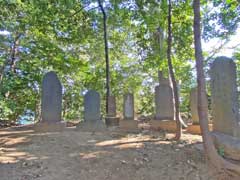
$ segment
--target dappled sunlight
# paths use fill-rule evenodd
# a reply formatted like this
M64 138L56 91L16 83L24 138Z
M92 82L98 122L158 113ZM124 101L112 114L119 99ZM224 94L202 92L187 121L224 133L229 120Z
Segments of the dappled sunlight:
M136 136L134 137L124 137L120 139L114 140L108 140L100 142L95 144L97 146L111 146L123 144L130 143L138 143L152 141L156 141L157 139L152 138L149 136Z
M115 146L114 148L122 149L126 149L135 148L133 149L143 148L144 147L144 143L125 143L127 144L123 144Z
M111 155L112 153L113 152L105 151L95 151L97 152L83 153L79 153L79 155L80 155L82 159L88 159L99 158L100 156L107 155Z
M129 135L125 137L120 138L120 139L111 140L107 140L100 142L96 143L95 145L98 147L106 147L111 146L116 149L135 149L144 148L145 144L145 143L150 142L157 143L158 141L160 145L162 141L163 143L164 141L160 140L162 139L152 137L151 135L145 135L140 134L136 135Z
M31 154L30 153L21 151L15 148L0 148L0 164L4 164L15 163L19 162L21 160L28 160L26 161L41 159L45 159L49 157L38 157Z
M3 136L12 135L10 136L14 135L23 134L27 134L34 133L34 130L30 130L20 131L13 131L5 130L1 130L0 133L1 138Z
M36 134L35 135L34 130L24 130L18 129L19 131L8 129L10 130L1 130L0 133L0 164L9 164L16 163L22 160L27 161L42 159L47 159L50 157L44 156L37 156L32 154L27 151L23 150L23 145L26 146L32 144L31 139L30 137L34 135L34 136L45 135L45 133L43 134Z
M167 145L173 143L170 141L166 141L160 140L155 142L154 143L154 144L159 145L163 144Z
M17 144L29 142L29 141L30 140L25 137L16 137L12 138L7 138L7 141L2 144L4 146L8 146L17 145Z

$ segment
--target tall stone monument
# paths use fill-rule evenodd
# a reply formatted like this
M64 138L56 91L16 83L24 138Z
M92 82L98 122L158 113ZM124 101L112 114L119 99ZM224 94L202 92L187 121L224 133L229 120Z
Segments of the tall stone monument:
M101 120L100 109L100 97L99 93L93 90L89 90L84 97L84 121L87 122L91 122L93 123L97 121Z
M159 85L155 87L155 108L156 112L155 117L157 120L173 120L174 118L174 112L173 99L172 88L170 85L169 79L168 78L164 78L162 72L159 72Z
M104 125L101 117L100 104L100 96L98 92L94 90L90 90L85 94L84 99L84 113L83 111L84 117L84 121L78 124L80 125L76 126L82 131L104 131L105 129L105 125Z
M211 84L212 104L211 102L212 107L213 125L213 130L219 132L236 137L240 137L239 118L239 112L238 95L236 81L236 66L232 59L225 57L217 57L211 66L211 73L210 71L211 79Z
M42 102L41 107L42 111L41 112L42 118L42 122L52 123L59 122L61 121L62 105L62 86L55 72L51 71L46 74L45 75L43 79L42 86Z
M149 122L150 126L150 128L154 129L159 130L159 129L164 130L171 132L176 132L176 122L172 120L174 120L174 108L173 99L172 88L170 84L169 78L164 78L163 74L160 70L158 73L159 85L155 87L155 118Z
M136 120L134 120L134 95L132 93L128 93L124 95L123 104L123 118L124 119L120 120L120 128L122 131L133 132L137 132L139 131L138 126L138 121Z
M109 127L114 127L119 126L119 119L121 118L117 117L116 110L116 100L115 96L109 96L108 99L108 114L106 115L105 122L108 128Z
M47 132L56 131L60 131L64 129L65 125L66 124L62 121L61 113L62 115L62 86L55 72L51 71L51 72L46 73L43 78L42 85L41 109L41 120L39 123L35 124L33 128L34 128L35 131Z
M199 125L199 120L198 111L198 107L197 94L198 96L197 91L197 87L193 88L192 87L190 94L190 108L192 117L193 125Z
M109 96L108 99L109 104L108 105L108 116L115 117L116 115L116 100L115 96Z
M127 120L134 120L134 98L133 94L129 93L128 93L124 95L123 110L124 119Z
M236 66L232 59L225 57L219 57L212 63L210 72L211 78L211 94L212 100L211 104L212 108L213 128L212 136L216 147L223 149L225 157L236 160L240 160L240 134L239 113L238 94L237 90L236 79Z

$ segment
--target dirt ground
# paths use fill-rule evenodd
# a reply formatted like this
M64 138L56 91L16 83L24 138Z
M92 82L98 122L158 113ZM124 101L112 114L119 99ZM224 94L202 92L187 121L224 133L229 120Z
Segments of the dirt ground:
M201 146L201 137L197 135L184 134L181 142L177 143L173 141L167 140L173 135L159 132L154 132L145 130L140 133L130 134L117 131L95 132L81 132L73 127L60 132L43 133L35 132L31 129L13 128L0 129L0 180L30 180L34 179L39 180L158 180L214 180L213 173L209 173L209 169L205 163L203 153L195 146Z

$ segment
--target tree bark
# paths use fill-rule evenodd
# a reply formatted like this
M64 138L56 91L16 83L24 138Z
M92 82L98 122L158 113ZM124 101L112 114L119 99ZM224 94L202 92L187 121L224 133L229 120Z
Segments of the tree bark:
M101 0L98 0L98 3L100 8L103 15L104 32L104 36L105 52L106 69L106 114L108 114L108 107L109 103L108 102L108 98L110 95L111 94L110 89L110 75L109 60L108 45L107 28L107 16L103 6L101 2Z
M175 139L178 140L181 138L182 130L182 126L180 120L181 116L180 118L179 98L178 89L173 68L171 56L172 40L172 29L171 25L172 25L171 19L172 17L171 13L172 9L171 4L171 0L168 0L168 43L167 54L168 66L170 77L171 83L172 83L174 106L174 117L176 121L177 129L177 130L176 134Z
M240 175L240 166L231 163L227 161L220 156L218 154L216 150L210 133L209 134L208 119L208 105L206 93L206 88L204 70L203 59L201 41L201 28L200 23L201 19L200 12L200 0L194 0L193 4L194 14L194 35L195 55L197 72L198 94L198 112L203 142L205 152L210 164L217 168L218 171L222 171L226 173L227 174L231 174L232 172L236 173Z

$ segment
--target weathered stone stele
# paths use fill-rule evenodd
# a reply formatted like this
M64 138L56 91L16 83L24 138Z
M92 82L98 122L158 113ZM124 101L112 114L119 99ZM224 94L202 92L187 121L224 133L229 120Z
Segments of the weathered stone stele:
M109 96L108 99L108 114L106 115L105 122L108 128L109 127L114 127L119 126L119 119L121 118L117 117L116 116L116 101L115 96Z
M197 86L196 88L192 88L190 94L190 107L192 118L193 123L194 125L198 125L199 123L198 108L197 93Z
M211 66L211 80L212 106L213 126L213 130L219 132L235 137L240 137L239 118L239 111L238 98L236 80L236 66L232 59L225 57L217 57Z
M155 107L156 113L155 118L158 120L173 120L174 118L174 111L173 100L172 89L170 85L169 80L168 78L164 78L161 72L159 72L159 85L155 87Z
M134 120L134 98L133 94L129 93L127 94L125 94L124 97L124 104L123 109L124 119L127 120Z
M84 121L87 122L92 122L97 121L101 119L100 110L100 97L99 93L93 90L89 90L84 97Z
M108 116L111 117L115 117L116 115L116 100L115 96L109 96L108 99L109 104L108 105Z
M46 74L45 75L43 79L42 86L42 101L41 108L42 122L47 123L54 123L59 122L61 121L62 103L62 86L55 72L51 71Z

